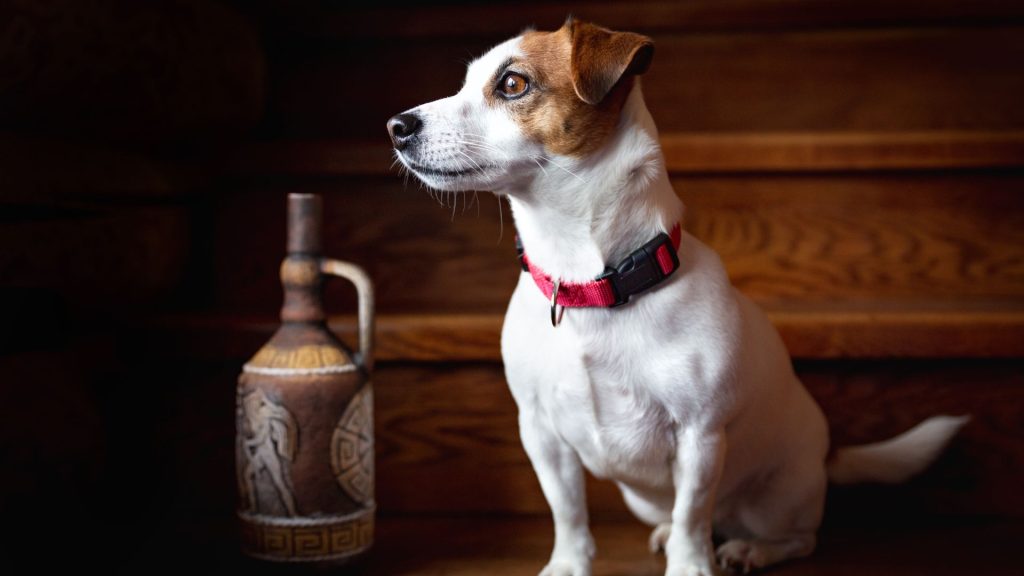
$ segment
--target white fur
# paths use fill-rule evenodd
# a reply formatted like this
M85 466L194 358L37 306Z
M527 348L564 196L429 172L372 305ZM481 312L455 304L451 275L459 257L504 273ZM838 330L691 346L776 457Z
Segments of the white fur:
M891 439L867 445L838 448L827 466L829 480L837 484L849 484L866 482L885 483L901 483L908 480L935 459L961 427L967 424L969 417L937 416L929 419L898 436Z
M819 408L796 377L781 339L762 311L732 287L717 254L685 232L679 250L681 267L671 278L618 309L567 309L558 328L549 323L549 303L528 274L522 274L508 308L501 341L507 379L519 410L520 434L555 519L555 546L543 576L589 576L594 547L587 525L583 469L616 482L636 517L656 528L650 545L666 550L669 576L710 575L720 564L746 570L812 552L822 512L826 483L827 425ZM518 51L518 38L501 44L470 66L464 88L455 96L412 109L425 120L418 145L397 154L427 185L446 190L489 189L510 199L519 233L532 262L557 279L585 282L682 218L684 209L666 174L654 123L643 102L639 80L628 97L615 134L600 150L582 159L551 155L541 143L529 140L502 107L486 104L483 95L496 67ZM839 452L841 478L860 479L861 463L872 470L866 477L885 478L877 472L910 447L925 455L893 476L902 479L924 467L956 429L934 424L907 441L879 450ZM414 165L453 170L484 167L459 177L434 177L417 172ZM729 541L715 551L711 542L712 526Z

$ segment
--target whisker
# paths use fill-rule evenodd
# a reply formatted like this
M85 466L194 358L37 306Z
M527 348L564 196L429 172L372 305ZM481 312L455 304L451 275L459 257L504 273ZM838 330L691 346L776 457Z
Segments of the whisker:
M482 166L474 159L469 155L461 150L457 150L457 152L467 159L472 164L471 168L477 172L483 172L484 170Z
M482 138L469 135L469 136L462 138L461 141L468 144L474 144L478 146L487 148L504 154L504 151Z
M478 142L466 141L462 141L458 143L469 147L494 152L503 156L507 156L506 152L490 144Z
M499 218L499 236L497 244L500 244L503 237L503 212L501 202L501 198L496 196L498 206Z
M545 157L544 159L558 168L573 176L586 185L587 181L574 172L556 162L549 157Z
M548 174L546 170L536 156L530 156L530 159L534 161L546 176L548 175Z

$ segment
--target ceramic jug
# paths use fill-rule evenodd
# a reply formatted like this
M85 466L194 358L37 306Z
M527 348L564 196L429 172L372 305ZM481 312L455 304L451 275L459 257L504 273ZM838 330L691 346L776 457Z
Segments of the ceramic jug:
M372 368L374 317L372 284L365 273L353 264L322 257L322 201L318 195L290 194L288 200L287 254L279 270L284 294L280 327L269 341L245 364L238 380L236 418L236 463L239 493L238 513L243 552L259 559L286 562L334 563L346 561L366 551L372 545L374 524L374 452ZM359 353L352 353L328 330L322 296L324 279L336 275L355 283L359 299Z

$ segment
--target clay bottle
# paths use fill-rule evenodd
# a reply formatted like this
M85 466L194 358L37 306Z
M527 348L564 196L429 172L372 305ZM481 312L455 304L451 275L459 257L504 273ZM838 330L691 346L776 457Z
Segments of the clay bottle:
M373 541L374 511L373 393L369 375L372 369L373 297L371 282L362 270L351 264L321 257L322 201L318 195L290 194L288 200L287 254L279 270L284 292L280 329L244 366L237 387L236 463L239 493L238 513L243 551L250 556L273 561L324 563L344 562L366 551ZM322 286L326 276L341 276L355 283L359 296L360 353L353 354L328 330L322 296Z

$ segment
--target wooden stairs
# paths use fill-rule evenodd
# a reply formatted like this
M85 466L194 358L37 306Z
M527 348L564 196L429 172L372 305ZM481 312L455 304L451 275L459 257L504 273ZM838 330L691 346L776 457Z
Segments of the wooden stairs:
M685 228L719 251L735 284L767 309L792 353L800 376L826 411L836 445L878 440L935 413L971 413L975 418L933 470L903 488L835 491L817 557L780 568L778 574L1015 574L1014 547L1024 533L1024 184L1024 2L793 0L593 1L574 4L505 1L448 4L392 2L352 9L331 2L225 2L257 34L265 108L257 123L205 147L178 140L155 146L103 132L87 137L2 123L0 165L9 182L0 191L0 282L9 329L0 365L11 379L32 384L13 396L18 409L4 425L30 441L15 456L5 510L26 512L44 478L74 478L85 497L57 501L129 532L129 567L170 555L179 563L268 571L241 560L234 547L233 404L237 370L275 328L280 296L276 271L284 248L284 197L290 191L324 194L327 254L363 265L378 284L379 365L376 373L378 502L381 515L377 552L353 574L535 574L543 564L550 541L547 507L518 440L515 407L505 385L498 345L504 307L517 278L511 213L488 193L435 198L393 171L384 128L388 116L458 89L466 60L527 25L556 28L567 14L655 37L656 58L643 83L675 188L687 207ZM588 491L601 555L594 574L660 574L664 561L645 555L646 531L629 517L612 485L590 481ZM332 329L354 339L354 293L334 283L328 289Z

